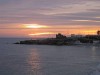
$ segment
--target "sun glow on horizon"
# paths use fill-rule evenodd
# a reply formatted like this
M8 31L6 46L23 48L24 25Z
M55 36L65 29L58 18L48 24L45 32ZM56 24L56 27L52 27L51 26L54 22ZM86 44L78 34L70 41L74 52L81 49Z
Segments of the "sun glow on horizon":
M83 31L85 34L96 35L97 31L95 30L85 30Z
M36 24L24 24L26 28L47 28L48 26Z
M29 34L30 36L39 35L45 35L54 34L56 33L48 32L42 32L44 33L39 33Z

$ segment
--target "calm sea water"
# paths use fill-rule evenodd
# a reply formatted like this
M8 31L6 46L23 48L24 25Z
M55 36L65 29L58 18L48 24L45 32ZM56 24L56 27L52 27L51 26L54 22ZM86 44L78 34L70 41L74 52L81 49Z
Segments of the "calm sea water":
M0 75L100 75L99 70L100 72L100 47L96 46L57 46L39 45L21 45L11 44L17 41L21 40L23 39L9 39L5 38L7 39L0 39Z

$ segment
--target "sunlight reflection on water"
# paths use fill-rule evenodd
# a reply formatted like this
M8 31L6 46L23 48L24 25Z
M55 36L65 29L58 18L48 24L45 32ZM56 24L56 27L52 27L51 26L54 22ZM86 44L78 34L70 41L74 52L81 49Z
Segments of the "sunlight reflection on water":
M96 47L94 45L92 48L92 57L95 62L96 59Z
M31 72L34 72L31 74L36 75L42 75L42 73L40 71L41 68L40 63L40 58L38 52L34 49L32 49L27 61L30 66L31 70Z

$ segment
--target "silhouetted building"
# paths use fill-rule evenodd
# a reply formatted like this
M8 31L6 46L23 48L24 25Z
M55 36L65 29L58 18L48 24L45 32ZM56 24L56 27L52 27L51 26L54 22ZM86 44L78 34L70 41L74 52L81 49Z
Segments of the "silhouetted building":
M59 33L57 34L56 35L56 39L65 39L67 37L65 36L60 33Z

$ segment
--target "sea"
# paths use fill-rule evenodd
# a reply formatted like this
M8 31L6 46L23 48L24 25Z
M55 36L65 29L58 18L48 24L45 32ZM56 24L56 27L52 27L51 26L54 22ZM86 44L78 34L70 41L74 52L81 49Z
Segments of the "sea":
M0 75L100 75L100 46L87 45L63 46L45 45L28 45L14 44L12 44L21 40L25 40L25 38L0 38Z

